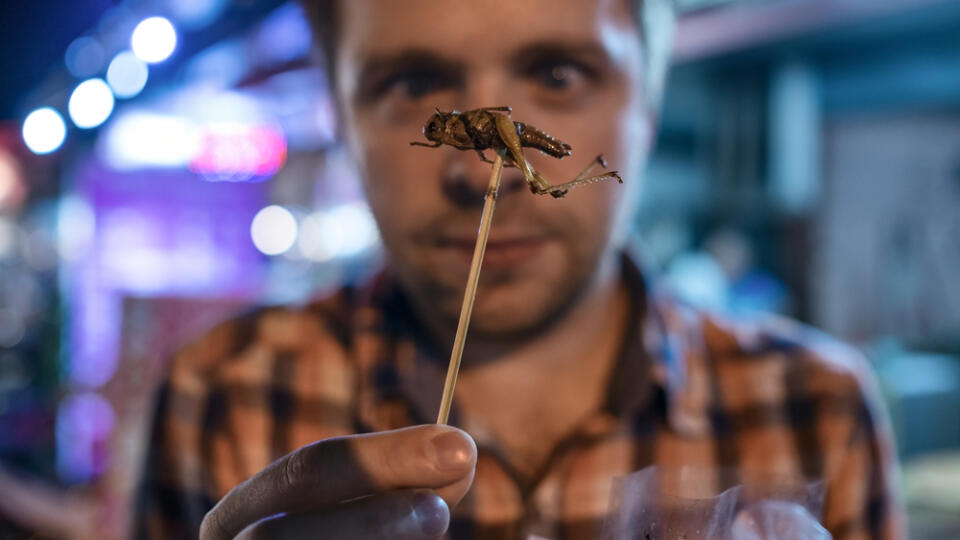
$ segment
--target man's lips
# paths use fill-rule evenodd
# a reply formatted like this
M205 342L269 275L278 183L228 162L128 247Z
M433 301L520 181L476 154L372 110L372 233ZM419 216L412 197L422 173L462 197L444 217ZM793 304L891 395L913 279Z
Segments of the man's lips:
M484 266L508 266L521 263L535 256L549 240L546 236L492 236L487 242L484 259ZM442 237L437 239L436 246L442 250L448 250L455 253L469 263L472 258L476 242L476 236L464 237Z

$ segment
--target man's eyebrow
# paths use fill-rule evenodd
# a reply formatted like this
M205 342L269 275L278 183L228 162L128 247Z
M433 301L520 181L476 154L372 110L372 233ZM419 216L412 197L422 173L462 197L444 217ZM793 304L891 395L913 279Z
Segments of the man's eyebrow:
M430 50L414 48L379 54L372 54L362 65L359 79L362 84L383 73L399 69L430 69L456 71L462 70L462 63L453 60Z
M556 56L572 56L578 58L592 59L598 61L608 61L610 57L608 52L600 43L590 40L551 39L529 43L521 47L510 56L514 64L522 65L530 61L545 57Z

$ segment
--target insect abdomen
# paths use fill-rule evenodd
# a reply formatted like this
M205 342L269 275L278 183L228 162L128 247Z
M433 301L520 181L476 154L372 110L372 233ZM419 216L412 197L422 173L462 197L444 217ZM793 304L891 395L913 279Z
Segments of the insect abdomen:
M536 148L547 154L557 158L561 158L571 154L571 146L564 142L554 138L548 134L521 122L515 122L522 146Z

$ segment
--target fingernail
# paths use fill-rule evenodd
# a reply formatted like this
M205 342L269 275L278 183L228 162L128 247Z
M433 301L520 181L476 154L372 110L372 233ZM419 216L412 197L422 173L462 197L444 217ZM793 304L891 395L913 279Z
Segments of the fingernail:
M471 449L468 443L461 434L455 431L447 431L434 437L431 441L434 451L434 456L438 468L447 470L452 469L462 469L471 459Z
M413 514L424 536L434 538L438 537L446 531L449 521L449 510L444 500L437 496L429 492L423 491L414 494L412 501L413 510Z

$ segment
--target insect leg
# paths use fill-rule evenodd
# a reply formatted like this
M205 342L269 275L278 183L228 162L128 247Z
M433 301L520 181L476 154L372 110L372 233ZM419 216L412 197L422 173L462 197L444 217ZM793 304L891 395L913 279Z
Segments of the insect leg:
M537 194L549 194L556 198L560 198L566 195L567 192L574 187L598 182L607 179L615 179L622 184L622 179L616 171L610 171L599 175L587 176L592 169L597 165L606 166L606 162L600 154L591 163L572 180L568 182L556 185L552 185L547 181L535 170L532 172L538 181L538 189L530 189Z
M482 161L486 163L493 163L495 162L487 158L486 157L483 151L483 150L478 149L474 149Z
M610 171L601 174L587 177L578 178L568 182L552 186L546 191L556 198L562 198L571 188L579 186L594 183L608 179L615 179L620 183L624 183L617 171Z
M606 168L607 164L601 153L592 161L576 176L574 180L577 180L585 177L596 165L599 165Z
M501 140L509 152L510 157L514 164L521 169L530 188L534 193L538 193L542 190L550 187L533 169L524 157L521 142L514 123L510 118L504 115L494 115L496 126Z
M435 148L439 147L443 144L439 142L432 143L428 143L417 141L410 142L411 147L412 146L422 146L431 148Z

